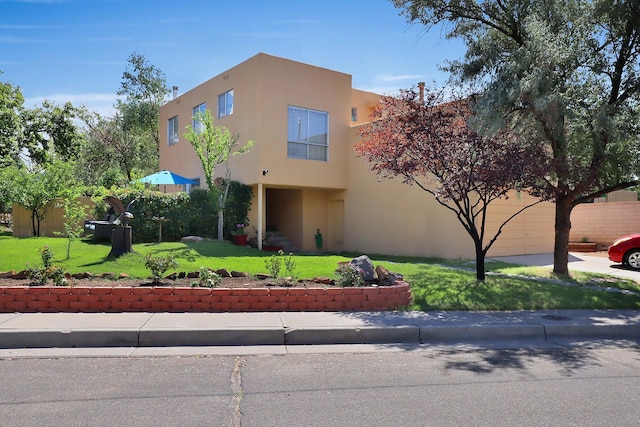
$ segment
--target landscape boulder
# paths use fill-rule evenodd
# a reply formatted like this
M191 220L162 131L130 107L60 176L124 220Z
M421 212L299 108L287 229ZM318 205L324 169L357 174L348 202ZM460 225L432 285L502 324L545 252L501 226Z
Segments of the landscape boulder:
M348 264L353 267L358 271L359 271L365 282L369 283L377 281L373 263L372 262L369 257L365 255L362 255L358 257L353 259Z

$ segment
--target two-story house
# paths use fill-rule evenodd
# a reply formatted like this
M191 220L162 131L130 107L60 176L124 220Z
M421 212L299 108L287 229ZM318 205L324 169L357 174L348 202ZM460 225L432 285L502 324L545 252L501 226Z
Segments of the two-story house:
M358 141L357 128L368 121L373 107L380 99L379 94L353 89L351 75L261 53L168 101L160 110L160 167L204 183L202 167L192 147L183 135L195 112L208 108L219 124L240 135L239 147L249 140L256 141L249 153L232 158L229 163L232 179L253 187L254 196L249 214L250 225L260 235L269 229L283 233L300 251L315 251L317 229L323 234L323 249L332 252L342 251L454 258L474 258L473 243L453 214L436 203L431 196L417 188L401 184L401 179L379 180L364 160L355 155L353 148ZM553 206L542 204L526 211L509 224L489 254L500 255L549 252L553 247ZM490 231L529 199L526 195L495 203L488 227ZM215 175L225 176L224 165Z

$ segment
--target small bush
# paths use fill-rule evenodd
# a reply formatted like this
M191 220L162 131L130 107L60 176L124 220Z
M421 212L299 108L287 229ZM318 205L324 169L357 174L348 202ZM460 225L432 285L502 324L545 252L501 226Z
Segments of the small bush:
M48 246L46 246L40 249L41 258L43 266L41 267L31 267L27 265L26 270L28 278L32 280L34 285L45 286L49 280L52 280L55 286L64 286L68 285L68 281L65 276L65 272L63 268L52 264L52 260L54 254Z
M274 253L270 258L265 259L265 266L271 277L277 280L279 277L282 266L282 260L277 256L283 250L279 250L278 254Z
M221 276L207 268L203 266L199 271L199 280L192 283L192 287L208 287L210 288L218 286L221 284L222 280Z
M274 280L279 281L295 281L296 276L296 272L295 270L296 264L293 258L293 253L285 254L283 250L279 250L278 252L273 254L269 259L265 259L265 266ZM284 278L280 276L280 272L282 269L284 263L285 274Z
M172 269L176 269L179 265L174 259L173 255L168 254L164 256L155 256L149 255L145 256L145 267L151 270L152 274L152 282L156 284L160 283L162 277L167 270Z
M54 254L51 250L49 246L44 247L40 249L41 258L43 265L44 269L49 268L52 266L52 261Z
M348 287L355 287L364 286L365 282L363 277L357 269L350 265L346 264L344 265L340 265L336 270L337 277L336 282L337 286Z

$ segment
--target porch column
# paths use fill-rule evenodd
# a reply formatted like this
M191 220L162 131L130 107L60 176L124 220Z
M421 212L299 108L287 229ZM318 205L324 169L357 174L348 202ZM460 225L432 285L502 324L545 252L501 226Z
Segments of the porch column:
M263 183L258 183L258 213L257 236L257 246L258 250L262 250L263 220Z

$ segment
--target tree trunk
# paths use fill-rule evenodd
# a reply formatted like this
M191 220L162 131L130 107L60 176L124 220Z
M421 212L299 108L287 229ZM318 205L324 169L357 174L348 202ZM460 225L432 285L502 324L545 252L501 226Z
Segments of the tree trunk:
M36 218L35 220L36 212L34 211L32 211L31 220L32 218L32 229L33 235L34 237L38 237L36 233Z
M223 228L224 226L224 210L219 208L218 213L218 240L220 241L224 240Z
M32 213L32 228L34 237L40 237L40 224L41 222L40 217L37 210L33 210Z
M486 276L485 261L485 257L486 253L482 248L482 242L475 242L476 260L476 279L479 281L485 281Z
M218 201L219 208L218 215L218 240L222 241L224 238L223 230L224 226L224 210L226 202L228 195L230 183L230 171L228 170L223 181L224 191L220 195Z
M569 237L571 226L570 218L573 206L571 198L565 195L556 197L555 224L554 262L553 274L569 274L568 265L568 255Z

